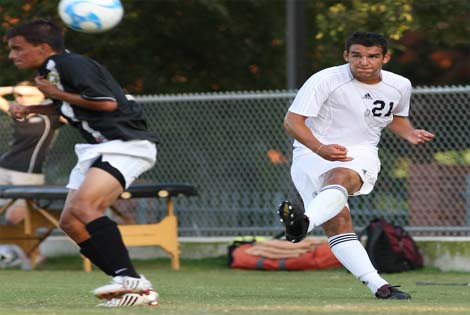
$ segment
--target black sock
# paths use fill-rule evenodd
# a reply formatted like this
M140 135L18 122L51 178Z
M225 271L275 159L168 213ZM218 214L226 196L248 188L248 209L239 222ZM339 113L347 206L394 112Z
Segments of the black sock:
M92 241L96 248L107 260L114 276L127 276L140 278L133 265L130 259L128 251L123 242L121 234L116 223L106 216L103 216L87 224L85 229L90 233Z
M90 238L78 244L80 248L80 253L89 259L91 262L105 273L111 276L115 275L110 265L108 260L99 252L94 244Z

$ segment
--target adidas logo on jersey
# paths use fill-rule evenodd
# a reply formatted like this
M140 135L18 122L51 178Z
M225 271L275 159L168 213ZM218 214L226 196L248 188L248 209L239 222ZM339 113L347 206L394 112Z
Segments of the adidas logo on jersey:
M363 99L372 99L372 96L368 93L366 93L363 97Z

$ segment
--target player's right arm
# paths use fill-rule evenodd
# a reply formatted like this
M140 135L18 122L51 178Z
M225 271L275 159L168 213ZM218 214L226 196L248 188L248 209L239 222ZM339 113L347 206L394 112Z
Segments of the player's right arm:
M289 111L288 111L285 117L284 122L285 130L298 141L320 156L327 160L334 161L350 161L353 159L347 156L347 151L346 147L336 144L322 144L315 136L305 123L307 118L308 117Z
M347 151L346 147L336 144L322 144L306 124L306 119L310 117L317 117L330 94L338 85L350 79L347 75L341 75L345 70L339 67L332 67L319 72L311 76L301 87L293 101L284 119L284 125L287 132L291 135L299 142L326 160L335 161L349 161L353 159L347 156Z
M42 77L36 77L35 81L39 90L50 98L67 102L67 103L71 104L91 110L101 111L105 111L109 112L114 111L117 107L117 102L113 100L91 100L83 98L80 94L67 92L60 89L55 85L51 83L46 79Z

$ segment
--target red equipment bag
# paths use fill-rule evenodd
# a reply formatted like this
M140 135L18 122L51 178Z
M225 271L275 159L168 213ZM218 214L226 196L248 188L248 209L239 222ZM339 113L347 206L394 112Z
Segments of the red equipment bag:
M313 270L335 268L341 267L341 263L336 258L333 254L327 242L320 242L317 240L306 239L298 243L292 243L281 240L272 239L260 242L246 242L242 244L238 244L230 250L229 246L229 264L230 268L247 269L272 270Z

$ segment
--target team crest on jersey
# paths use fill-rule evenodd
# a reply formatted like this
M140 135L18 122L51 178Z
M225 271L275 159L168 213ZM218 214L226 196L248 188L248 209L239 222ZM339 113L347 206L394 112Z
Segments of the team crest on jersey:
M367 117L369 116L371 112L370 109L366 109L364 112L364 116Z
M49 82L55 85L57 85L60 81L59 75L58 73L54 71L50 71L47 75L47 77L46 77Z

